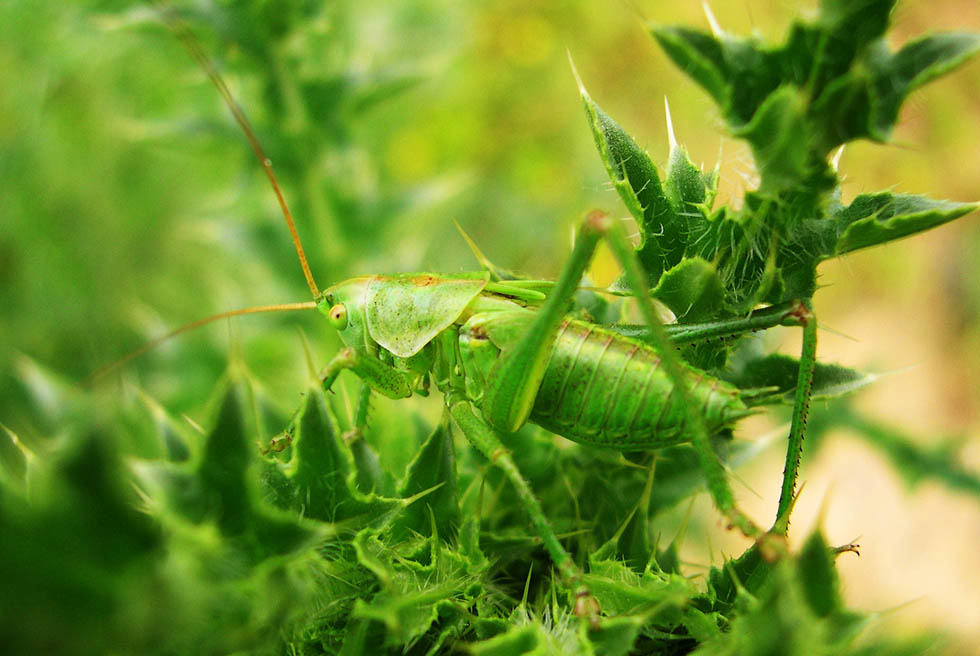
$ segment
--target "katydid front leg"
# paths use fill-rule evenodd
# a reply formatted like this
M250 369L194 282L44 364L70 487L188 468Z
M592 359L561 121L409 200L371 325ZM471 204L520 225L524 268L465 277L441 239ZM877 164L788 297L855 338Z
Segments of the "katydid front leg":
M383 487L384 475L378 456L371 448L364 438L367 427L372 389L367 383L362 382L350 429L342 437L351 450L356 464L357 475L356 482L364 492L381 492Z
M333 357L318 375L322 389L329 392L341 372L346 369L354 371L366 385L363 387L352 431L360 431L366 421L368 397L371 387L392 398L403 398L410 395L410 384L405 374L373 358L360 356L355 349L346 346ZM265 451L282 451L291 441L301 409L296 412L284 431L273 439Z
M375 358L359 354L354 348L344 347L331 360L320 374L321 383L324 390L329 391L342 370L348 369L353 371L359 378L373 389L390 398L397 399L411 397L412 389L410 375L382 362Z

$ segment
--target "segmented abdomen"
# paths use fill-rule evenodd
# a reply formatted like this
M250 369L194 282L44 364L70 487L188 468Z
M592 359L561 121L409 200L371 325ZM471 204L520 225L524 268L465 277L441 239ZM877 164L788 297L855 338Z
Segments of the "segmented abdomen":
M640 449L653 449L689 441L690 436L685 426L685 416L676 387L662 367L659 354L649 346L588 323L568 319L560 330L530 418L535 423L575 441L620 449L631 446ZM736 388L696 369L684 367L689 377L690 395L709 432L714 433L748 413L746 406L740 399Z

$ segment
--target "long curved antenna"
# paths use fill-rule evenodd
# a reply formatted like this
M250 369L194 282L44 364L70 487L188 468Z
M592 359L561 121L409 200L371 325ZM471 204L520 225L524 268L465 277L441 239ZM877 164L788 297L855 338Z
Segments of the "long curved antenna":
M270 182L282 211L293 241L306 281L314 299L319 299L319 291L312 274L289 208L272 169L271 161L265 154L243 111L236 101L212 62L203 50L187 24L176 13L173 9L161 1L157 3L163 19L185 46L194 60L201 66L217 89L239 125L267 176Z
M303 310L316 308L318 304L314 301L307 301L298 303L263 305L223 312L199 319L183 325L162 336L148 342L114 362L99 369L90 375L82 384L89 386L134 359L174 337L220 319L251 314Z

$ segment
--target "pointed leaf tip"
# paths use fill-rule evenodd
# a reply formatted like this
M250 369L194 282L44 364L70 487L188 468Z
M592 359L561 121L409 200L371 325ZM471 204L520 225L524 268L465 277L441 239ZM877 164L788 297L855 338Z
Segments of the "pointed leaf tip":
M837 239L833 256L903 238L944 224L980 209L980 203L965 203L930 199L924 196L883 192L870 194L863 194L854 199L850 205L842 209L833 217L839 235Z
M980 52L980 34L964 32L947 32L921 36L909 42L896 52L881 54L872 61L874 100L872 134L875 139L886 140L898 118L900 107L914 90L950 72L976 55Z
M581 96L585 99L589 98L588 93L580 76L571 53L570 49L566 49L566 52L570 68Z
M670 150L672 152L677 148L677 141L667 96L664 96L665 117Z
M731 68L721 41L715 36L709 33L684 27L654 25L649 28L653 37L678 67L708 92L722 108L727 106L731 89Z

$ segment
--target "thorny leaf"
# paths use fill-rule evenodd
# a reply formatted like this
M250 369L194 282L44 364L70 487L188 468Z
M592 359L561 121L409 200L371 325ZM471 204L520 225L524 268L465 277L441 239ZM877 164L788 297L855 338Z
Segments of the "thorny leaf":
M291 458L287 463L271 462L265 473L265 485L272 491L277 504L298 511L301 515L323 521L342 524L345 529L355 532L361 528L383 519L403 504L400 500L383 498L374 493L364 494L358 490L355 481L354 459L347 445L340 436L336 421L319 386L315 384L309 388L303 405L293 423Z
M445 416L421 447L416 457L410 465L405 477L399 486L399 496L407 497L429 491L425 496L407 507L393 523L396 534L412 531L424 535L434 530L436 534L431 537L446 540L454 539L461 522L457 486L457 475L452 435Z

